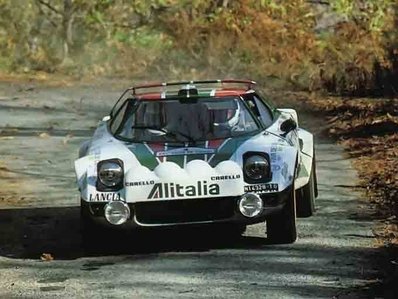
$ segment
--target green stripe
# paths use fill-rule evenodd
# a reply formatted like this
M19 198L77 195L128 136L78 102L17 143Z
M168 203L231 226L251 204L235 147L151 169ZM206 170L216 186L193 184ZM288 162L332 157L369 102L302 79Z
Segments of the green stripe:
M206 97L210 97L211 91L212 91L211 89L207 91L202 90L198 92L198 96Z
M235 151L236 149L236 140L232 139L227 140L222 146L217 149L216 153L209 163L211 165L210 166L214 167L219 163L226 160L229 160Z
M214 167L219 163L223 161L230 160L232 156L241 144L243 143L252 137L250 134L249 136L245 136L232 138L230 139L219 148L218 149L215 155L211 160L209 163L212 167Z
M182 168L184 167L184 155L177 155L173 156L167 156L167 161L176 163L178 165Z
M303 162L300 167L300 170L298 174L298 178L304 177L308 177L310 175Z
M217 150L210 162L209 161L210 166L214 167L218 164L223 161L230 160L232 156L240 145L253 136L248 135L236 138L232 138L228 140L220 147ZM134 143L127 146L130 151L134 153L140 163L151 170L153 170L159 163L153 153L149 150L145 144L138 143ZM184 166L184 155L177 155L175 156L169 156L165 157L167 161L176 163L178 165L183 168ZM192 155L186 155L186 163L195 159L204 160L205 156L204 154L196 154ZM212 154L207 154L207 157L209 160ZM199 146L199 144L196 146L205 148L204 144ZM181 148L179 147L170 147L167 149L177 148Z
M193 160L204 160L205 155L203 154L194 154L192 155L187 155L187 163ZM208 159L210 156L210 154L208 154Z
M152 170L159 164L156 158L150 151L145 144L138 143L134 143L126 147L134 154L140 163L142 165Z

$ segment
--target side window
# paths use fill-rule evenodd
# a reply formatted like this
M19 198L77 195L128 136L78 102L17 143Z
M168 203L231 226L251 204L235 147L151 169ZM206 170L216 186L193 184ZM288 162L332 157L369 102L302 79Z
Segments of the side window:
M255 94L254 99L255 101L258 109L259 111L260 117L266 127L270 127L273 122L273 116L271 111Z
M111 123L111 131L114 135L119 134L119 133L122 129L121 125L122 126L123 125L127 107L128 105L129 100L126 100L116 113L116 115L112 118Z
M252 112L259 120L260 118L260 113L253 96L251 95L245 97L245 101Z
M269 127L273 122L273 115L270 109L264 103L256 94L250 94L245 97L245 100L251 110L254 114L265 126L265 127Z

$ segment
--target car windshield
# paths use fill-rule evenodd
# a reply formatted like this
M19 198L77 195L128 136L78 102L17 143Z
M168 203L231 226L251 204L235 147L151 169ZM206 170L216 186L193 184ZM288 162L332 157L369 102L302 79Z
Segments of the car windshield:
M239 97L223 97L221 98L209 98L150 100L140 101L127 103L125 109L121 109L112 122L111 126L111 130L114 135L124 140L146 142L186 142L217 139L222 139L254 133L261 129Z

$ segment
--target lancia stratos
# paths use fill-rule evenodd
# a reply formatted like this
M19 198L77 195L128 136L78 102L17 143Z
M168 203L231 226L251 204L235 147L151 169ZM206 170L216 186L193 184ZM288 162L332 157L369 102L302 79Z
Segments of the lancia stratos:
M298 116L294 109L276 109L260 91L255 88L256 82L247 80L209 80L148 84L128 88L120 97L108 116L104 117L96 129L92 138L82 144L75 165L78 186L81 196L81 212L84 231L90 235L90 230L103 226L110 228L120 228L167 227L189 225L222 225L241 232L250 224L265 223L267 238L277 243L292 243L297 239L296 218L311 216L315 211L314 203L317 193L317 186L313 135L298 127Z

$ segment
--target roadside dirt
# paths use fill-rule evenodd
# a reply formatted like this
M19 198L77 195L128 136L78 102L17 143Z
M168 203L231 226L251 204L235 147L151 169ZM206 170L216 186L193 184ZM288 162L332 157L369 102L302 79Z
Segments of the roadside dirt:
M364 200L364 193L360 190L358 177L341 147L317 134L316 144L320 195L317 201L317 212L314 217L299 220L299 240L293 245L274 245L267 242L264 224L250 226L242 238L233 239L209 228L198 230L186 229L105 235L102 243L95 249L87 250L83 248L80 232L78 197L73 174L73 164L79 144L90 136L98 120L107 114L126 82L105 82L95 85L56 86L50 87L34 83L0 83L0 150L1 154L0 175L1 180L0 203L0 298L55 298L85 297L150 298L243 298L372 298L376 296L373 286L379 284L377 263L378 255L377 244L372 232L374 211ZM302 112L299 121L302 126L316 132L321 132L326 120ZM291 103L279 101L285 107Z
M373 218L378 220L374 230L377 241L384 255L382 271L384 295L387 298L396 298L398 294L397 284L398 280L397 262L398 256L398 176L397 172L398 164L398 99L378 98L345 98L333 96L323 96L318 94L298 93L286 93L285 98L291 102L295 102L299 109L308 111L312 113L320 113L324 119L324 125L321 132L343 146L353 165L359 174L359 188L363 189L366 195L365 200L375 208Z

